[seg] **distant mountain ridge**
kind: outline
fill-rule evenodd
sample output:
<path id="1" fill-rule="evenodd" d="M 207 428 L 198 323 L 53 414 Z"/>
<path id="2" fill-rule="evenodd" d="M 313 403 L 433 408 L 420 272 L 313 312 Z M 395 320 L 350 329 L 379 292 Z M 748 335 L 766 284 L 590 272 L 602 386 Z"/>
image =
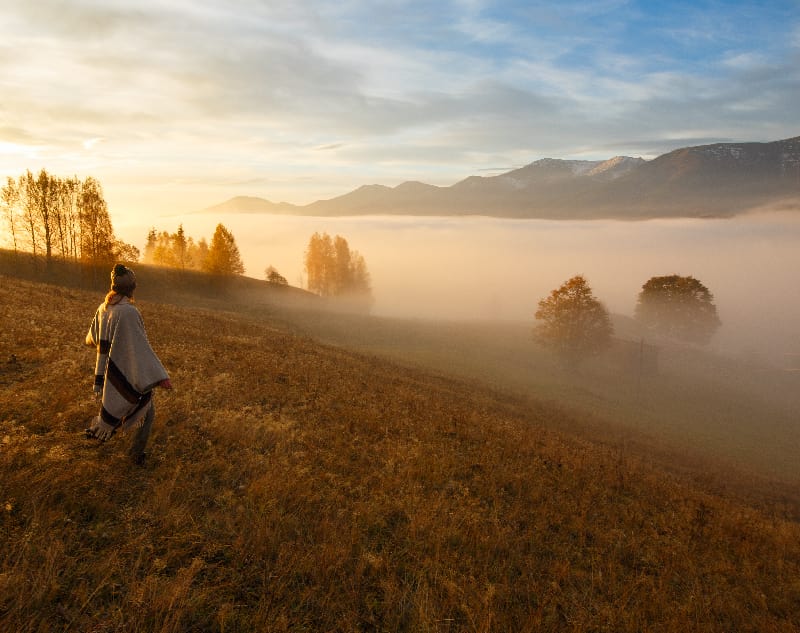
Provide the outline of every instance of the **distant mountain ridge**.
<path id="1" fill-rule="evenodd" d="M 546 158 L 492 177 L 471 176 L 446 188 L 418 182 L 405 182 L 393 188 L 381 185 L 366 185 L 339 197 L 300 206 L 252 197 L 237 197 L 203 211 L 219 213 L 265 213 L 330 216 L 375 215 L 479 215 L 510 218 L 585 219 L 602 218 L 641 219 L 659 217 L 730 217 L 759 206 L 784 203 L 800 207 L 800 137 L 765 143 L 721 143 L 677 149 L 651 160 L 621 156 L 595 161 Z"/>

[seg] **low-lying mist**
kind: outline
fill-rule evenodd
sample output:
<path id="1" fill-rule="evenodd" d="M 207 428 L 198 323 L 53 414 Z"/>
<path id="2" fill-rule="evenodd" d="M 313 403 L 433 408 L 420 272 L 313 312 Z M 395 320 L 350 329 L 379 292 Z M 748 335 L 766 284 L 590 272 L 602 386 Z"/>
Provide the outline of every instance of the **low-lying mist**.
<path id="1" fill-rule="evenodd" d="M 349 217 L 333 218 L 238 214 L 220 217 L 199 214 L 157 219 L 156 229 L 174 231 L 181 222 L 189 236 L 209 239 L 218 221 L 234 232 L 248 275 L 261 279 L 268 264 L 276 267 L 292 285 L 303 285 L 303 254 L 310 236 L 316 231 L 342 235 L 365 259 L 372 278 L 376 315 L 443 320 L 462 319 L 532 321 L 538 301 L 574 274 L 585 274 L 597 297 L 614 313 L 632 316 L 639 289 L 651 276 L 671 274 L 692 275 L 704 283 L 714 295 L 723 325 L 711 344 L 720 351 L 764 355 L 785 366 L 800 364 L 792 355 L 800 353 L 800 216 L 795 212 L 753 214 L 732 219 L 669 219 L 632 222 L 618 221 L 577 221 L 515 220 L 480 217 Z M 141 246 L 149 226 L 120 225 L 123 238 Z"/>

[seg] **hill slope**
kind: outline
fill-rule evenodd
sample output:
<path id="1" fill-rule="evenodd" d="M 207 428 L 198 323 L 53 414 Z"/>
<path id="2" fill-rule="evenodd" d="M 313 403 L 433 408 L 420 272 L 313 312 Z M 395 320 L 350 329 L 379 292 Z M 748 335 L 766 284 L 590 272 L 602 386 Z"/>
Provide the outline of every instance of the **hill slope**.
<path id="1" fill-rule="evenodd" d="M 313 342 L 258 319 L 233 313 L 141 302 L 151 341 L 170 371 L 177 390 L 157 397 L 157 419 L 146 469 L 131 467 L 124 458 L 128 438 L 118 437 L 99 448 L 80 435 L 95 406 L 89 397 L 93 352 L 80 346 L 98 295 L 1 277 L 0 292 L 0 630 L 151 631 L 446 630 L 793 631 L 800 625 L 800 525 L 707 493 L 618 449 L 550 430 L 552 418 L 567 415 L 555 407 L 500 396 L 484 388 Z"/>

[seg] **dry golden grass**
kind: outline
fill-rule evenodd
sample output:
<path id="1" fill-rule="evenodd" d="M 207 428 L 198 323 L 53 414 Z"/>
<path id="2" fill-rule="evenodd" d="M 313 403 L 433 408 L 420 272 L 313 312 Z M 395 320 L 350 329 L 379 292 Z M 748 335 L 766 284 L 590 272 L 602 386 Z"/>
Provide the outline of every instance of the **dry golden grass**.
<path id="1" fill-rule="evenodd" d="M 317 343 L 251 316 L 141 302 L 150 340 L 171 372 L 175 392 L 156 394 L 157 417 L 145 469 L 128 465 L 125 435 L 97 448 L 81 436 L 87 419 L 96 412 L 90 394 L 94 354 L 81 343 L 99 295 L 0 277 L 0 631 L 670 631 L 796 631 L 800 626 L 800 525 L 730 498 L 719 497 L 633 453 L 554 431 L 560 409 L 496 394 L 474 384 L 447 379 Z"/>

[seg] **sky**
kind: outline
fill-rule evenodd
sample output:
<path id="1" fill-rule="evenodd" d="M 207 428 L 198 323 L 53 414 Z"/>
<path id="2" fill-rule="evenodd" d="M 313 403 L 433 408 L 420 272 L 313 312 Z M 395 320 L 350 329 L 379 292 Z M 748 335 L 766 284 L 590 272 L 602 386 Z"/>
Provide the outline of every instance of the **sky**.
<path id="1" fill-rule="evenodd" d="M 0 0 L 0 177 L 43 169 L 60 176 L 95 177 L 101 182 L 113 221 L 190 213 L 242 194 L 302 205 L 343 194 L 364 184 L 396 185 L 411 179 L 446 186 L 472 175 L 492 175 L 544 158 L 603 159 L 618 155 L 653 157 L 679 147 L 725 141 L 771 141 L 800 135 L 800 1 L 757 2 L 715 1 L 670 2 L 608 0 L 543 2 L 303 0 Z"/>

